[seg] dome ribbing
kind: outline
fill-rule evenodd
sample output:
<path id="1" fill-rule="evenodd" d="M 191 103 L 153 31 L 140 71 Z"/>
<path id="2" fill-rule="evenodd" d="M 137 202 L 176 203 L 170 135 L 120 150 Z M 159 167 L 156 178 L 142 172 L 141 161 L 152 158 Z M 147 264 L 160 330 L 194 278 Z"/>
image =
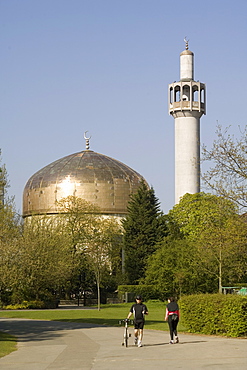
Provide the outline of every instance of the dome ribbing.
<path id="1" fill-rule="evenodd" d="M 123 215 L 127 213 L 127 207 L 131 194 L 137 191 L 143 178 L 141 175 L 126 165 L 114 159 L 90 150 L 85 150 L 62 158 L 48 165 L 37 172 L 29 179 L 24 189 L 23 196 L 23 216 L 26 217 L 35 214 L 54 214 L 58 213 L 56 202 L 65 197 L 72 195 L 79 197 L 94 204 L 100 208 L 102 214 L 110 214 Z"/>

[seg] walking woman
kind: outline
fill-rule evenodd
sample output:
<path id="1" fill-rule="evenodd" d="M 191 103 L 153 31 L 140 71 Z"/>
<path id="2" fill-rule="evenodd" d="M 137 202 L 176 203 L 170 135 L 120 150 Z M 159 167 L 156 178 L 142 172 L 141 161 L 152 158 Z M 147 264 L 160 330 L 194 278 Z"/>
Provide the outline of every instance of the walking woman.
<path id="1" fill-rule="evenodd" d="M 168 321 L 168 323 L 170 331 L 170 344 L 178 343 L 179 341 L 177 333 L 177 327 L 179 320 L 180 313 L 179 311 L 179 307 L 174 298 L 175 297 L 170 297 L 168 300 L 168 305 L 167 303 L 166 310 L 165 321 Z"/>

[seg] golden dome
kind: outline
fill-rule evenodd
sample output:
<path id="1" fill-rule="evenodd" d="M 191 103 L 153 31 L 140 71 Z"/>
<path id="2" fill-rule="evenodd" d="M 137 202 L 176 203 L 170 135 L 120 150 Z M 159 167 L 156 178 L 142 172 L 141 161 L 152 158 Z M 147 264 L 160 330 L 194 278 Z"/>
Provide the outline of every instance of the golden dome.
<path id="1" fill-rule="evenodd" d="M 136 192 L 142 180 L 145 181 L 141 175 L 126 165 L 114 159 L 90 150 L 86 150 L 62 158 L 48 165 L 37 172 L 29 179 L 24 189 L 23 196 L 23 216 L 26 217 L 35 214 L 54 214 L 58 213 L 56 202 L 67 196 L 72 195 L 82 198 L 98 206 L 101 210 L 102 214 L 112 214 L 122 216 L 126 214 L 130 194 Z"/>

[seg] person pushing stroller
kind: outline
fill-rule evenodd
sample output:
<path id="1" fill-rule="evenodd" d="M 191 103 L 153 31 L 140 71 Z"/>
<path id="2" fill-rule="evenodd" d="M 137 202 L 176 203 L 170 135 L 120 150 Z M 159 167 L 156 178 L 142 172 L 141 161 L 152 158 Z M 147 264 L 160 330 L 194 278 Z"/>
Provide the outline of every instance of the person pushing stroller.
<path id="1" fill-rule="evenodd" d="M 143 330 L 145 322 L 145 315 L 148 315 L 148 310 L 146 305 L 142 303 L 142 298 L 139 294 L 136 297 L 136 303 L 131 306 L 130 311 L 127 317 L 128 320 L 130 318 L 133 313 L 134 317 L 134 344 L 139 346 L 137 347 L 142 347 Z"/>

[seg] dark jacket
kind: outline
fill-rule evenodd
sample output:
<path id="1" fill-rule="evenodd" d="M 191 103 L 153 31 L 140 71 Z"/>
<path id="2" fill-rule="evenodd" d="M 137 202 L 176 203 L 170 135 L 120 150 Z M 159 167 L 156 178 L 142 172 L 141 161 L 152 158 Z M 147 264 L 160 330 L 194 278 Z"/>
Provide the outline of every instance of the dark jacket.
<path id="1" fill-rule="evenodd" d="M 167 320 L 170 315 L 176 314 L 178 317 L 179 319 L 180 314 L 179 307 L 177 303 L 175 302 L 171 302 L 167 304 L 166 309 L 166 315 L 165 320 Z"/>

